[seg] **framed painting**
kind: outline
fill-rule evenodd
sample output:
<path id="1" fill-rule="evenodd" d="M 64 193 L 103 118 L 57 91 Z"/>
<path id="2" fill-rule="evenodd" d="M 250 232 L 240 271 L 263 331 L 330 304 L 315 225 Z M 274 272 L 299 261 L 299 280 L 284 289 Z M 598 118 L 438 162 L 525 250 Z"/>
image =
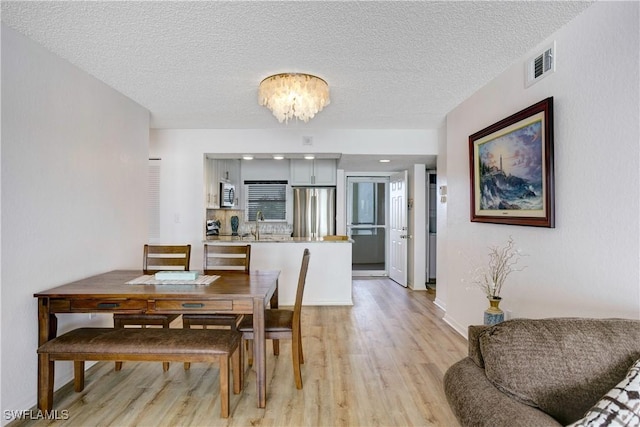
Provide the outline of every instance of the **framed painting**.
<path id="1" fill-rule="evenodd" d="M 553 107 L 553 98 L 549 97 L 490 126 L 469 136 L 471 191 L 471 222 L 480 222 L 554 228 L 555 224 L 554 206 Z"/>

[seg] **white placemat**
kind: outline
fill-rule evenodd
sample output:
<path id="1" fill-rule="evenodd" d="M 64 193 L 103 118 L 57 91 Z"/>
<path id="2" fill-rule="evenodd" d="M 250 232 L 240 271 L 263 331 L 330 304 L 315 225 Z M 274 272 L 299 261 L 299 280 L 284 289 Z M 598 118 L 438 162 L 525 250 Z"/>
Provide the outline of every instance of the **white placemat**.
<path id="1" fill-rule="evenodd" d="M 154 275 L 144 275 L 125 283 L 131 285 L 162 285 L 166 284 L 171 285 L 207 285 L 211 283 L 221 276 L 215 275 L 200 275 L 197 279 L 193 280 L 156 280 Z"/>

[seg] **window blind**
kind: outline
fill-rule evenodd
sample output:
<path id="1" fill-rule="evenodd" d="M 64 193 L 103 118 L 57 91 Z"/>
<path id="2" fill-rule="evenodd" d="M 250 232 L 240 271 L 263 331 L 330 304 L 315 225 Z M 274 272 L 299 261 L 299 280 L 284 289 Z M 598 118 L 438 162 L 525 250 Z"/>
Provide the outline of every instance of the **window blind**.
<path id="1" fill-rule="evenodd" d="M 247 199 L 247 213 L 249 222 L 255 220 L 258 211 L 261 211 L 265 220 L 278 221 L 286 221 L 286 182 L 278 181 L 268 182 L 270 181 L 245 181 Z"/>

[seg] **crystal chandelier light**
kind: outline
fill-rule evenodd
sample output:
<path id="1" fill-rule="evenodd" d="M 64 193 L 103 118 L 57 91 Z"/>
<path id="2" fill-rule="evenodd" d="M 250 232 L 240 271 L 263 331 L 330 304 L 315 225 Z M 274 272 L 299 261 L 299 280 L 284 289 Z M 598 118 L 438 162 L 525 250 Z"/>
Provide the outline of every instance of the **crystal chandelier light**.
<path id="1" fill-rule="evenodd" d="M 266 77 L 259 85 L 258 100 L 260 105 L 265 106 L 271 110 L 280 123 L 287 122 L 294 117 L 306 123 L 327 105 L 330 103 L 328 84 L 322 79 L 313 75 L 296 73 L 284 73 Z"/>

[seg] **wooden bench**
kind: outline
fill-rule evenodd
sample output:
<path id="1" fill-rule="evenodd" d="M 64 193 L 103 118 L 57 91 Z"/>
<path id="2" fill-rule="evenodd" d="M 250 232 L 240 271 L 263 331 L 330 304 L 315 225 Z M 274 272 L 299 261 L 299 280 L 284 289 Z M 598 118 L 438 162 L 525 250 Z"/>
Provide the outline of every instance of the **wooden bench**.
<path id="1" fill-rule="evenodd" d="M 110 361 L 217 362 L 220 367 L 220 387 L 221 417 L 225 418 L 229 417 L 229 376 L 230 360 L 233 370 L 234 394 L 240 393 L 243 379 L 241 364 L 241 334 L 236 331 L 213 329 L 126 328 L 79 328 L 48 341 L 38 348 L 38 409 L 49 412 L 53 405 L 53 391 L 54 379 L 51 374 L 54 360 L 74 360 L 74 388 L 77 393 L 84 389 L 84 361 Z"/>

